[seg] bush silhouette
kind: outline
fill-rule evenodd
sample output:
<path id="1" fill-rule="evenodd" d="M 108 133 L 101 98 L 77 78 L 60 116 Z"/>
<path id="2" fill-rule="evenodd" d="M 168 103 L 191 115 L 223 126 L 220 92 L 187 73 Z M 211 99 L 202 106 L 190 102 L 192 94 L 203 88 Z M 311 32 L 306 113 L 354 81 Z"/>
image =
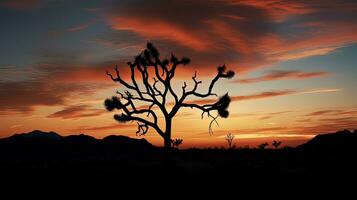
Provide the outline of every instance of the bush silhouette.
<path id="1" fill-rule="evenodd" d="M 183 143 L 183 139 L 175 139 L 171 140 L 171 141 L 173 149 L 174 148 L 179 149 L 179 146 Z"/>
<path id="2" fill-rule="evenodd" d="M 269 146 L 270 145 L 266 142 L 264 143 L 263 143 L 259 145 L 258 144 L 258 149 L 267 149 L 265 148 Z"/>
<path id="3" fill-rule="evenodd" d="M 283 142 L 279 141 L 274 140 L 272 144 L 273 147 L 274 145 L 275 149 L 279 149 L 278 148 L 282 143 Z"/>

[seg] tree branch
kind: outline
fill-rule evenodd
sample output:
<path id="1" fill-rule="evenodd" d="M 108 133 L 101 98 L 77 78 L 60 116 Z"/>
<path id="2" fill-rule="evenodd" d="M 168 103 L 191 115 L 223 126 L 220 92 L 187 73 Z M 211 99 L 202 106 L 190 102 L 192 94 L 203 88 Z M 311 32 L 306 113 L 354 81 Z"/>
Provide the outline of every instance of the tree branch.
<path id="1" fill-rule="evenodd" d="M 115 79 L 112 74 L 111 74 L 107 71 L 106 73 L 114 82 L 118 82 L 123 85 L 129 89 L 135 90 L 137 89 L 133 86 L 129 84 L 121 78 L 119 72 L 117 64 L 115 68 L 114 67 L 116 74 L 117 77 Z"/>

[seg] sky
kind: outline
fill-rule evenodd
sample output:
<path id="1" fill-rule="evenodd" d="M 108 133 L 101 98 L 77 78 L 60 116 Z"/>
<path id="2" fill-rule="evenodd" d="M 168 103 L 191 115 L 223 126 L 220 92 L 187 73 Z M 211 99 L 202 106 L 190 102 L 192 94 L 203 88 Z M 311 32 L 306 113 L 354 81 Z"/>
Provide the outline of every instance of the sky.
<path id="1" fill-rule="evenodd" d="M 113 119 L 113 112 L 106 111 L 103 105 L 104 100 L 122 88 L 105 74 L 117 64 L 123 73 L 128 73 L 126 63 L 130 61 L 144 49 L 147 42 L 152 42 L 160 51 L 162 57 L 169 57 L 172 52 L 179 57 L 190 57 L 191 64 L 179 67 L 174 83 L 174 89 L 180 91 L 184 80 L 192 86 L 191 76 L 197 71 L 197 78 L 203 82 L 198 91 L 205 91 L 205 87 L 216 74 L 216 67 L 223 64 L 237 73 L 233 79 L 219 81 L 213 92 L 223 96 L 227 91 L 233 100 L 229 108 L 230 116 L 226 119 L 218 119 L 219 126 L 213 126 L 213 134 L 209 135 L 208 126 L 210 119 L 200 117 L 201 113 L 196 110 L 182 109 L 173 120 L 173 138 L 183 138 L 183 147 L 218 147 L 226 145 L 224 138 L 227 133 L 235 135 L 236 146 L 254 146 L 260 143 L 281 140 L 284 145 L 294 146 L 303 143 L 317 134 L 346 129 L 354 130 L 357 126 L 356 76 L 357 70 L 357 2 L 352 0 L 200 0 L 91 0 L 0 0 L 0 137 L 34 130 L 55 131 L 64 135 L 84 133 L 99 138 L 114 134 L 121 134 L 136 138 L 136 122 L 120 124 Z M 143 138 L 156 145 L 162 145 L 162 140 L 154 131 L 150 130 Z"/>

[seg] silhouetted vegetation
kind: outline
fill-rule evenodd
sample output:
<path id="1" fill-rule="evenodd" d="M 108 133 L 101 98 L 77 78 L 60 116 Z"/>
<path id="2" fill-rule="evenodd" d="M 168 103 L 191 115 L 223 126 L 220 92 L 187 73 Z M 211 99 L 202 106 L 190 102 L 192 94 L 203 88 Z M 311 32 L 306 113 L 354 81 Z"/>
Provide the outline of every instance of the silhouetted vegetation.
<path id="1" fill-rule="evenodd" d="M 234 147 L 234 142 L 233 144 L 235 136 L 233 134 L 229 133 L 225 136 L 225 140 L 226 140 L 228 144 L 228 148 L 231 149 L 235 148 Z"/>
<path id="2" fill-rule="evenodd" d="M 270 145 L 266 142 L 258 145 L 258 149 L 265 149 Z"/>
<path id="3" fill-rule="evenodd" d="M 174 148 L 179 149 L 179 146 L 183 143 L 183 139 L 175 139 L 171 140 L 171 141 L 173 149 Z"/>
<path id="4" fill-rule="evenodd" d="M 186 100 L 191 97 L 204 98 L 218 95 L 211 91 L 219 79 L 227 79 L 231 78 L 236 74 L 232 71 L 227 71 L 225 65 L 219 66 L 216 75 L 211 81 L 205 92 L 197 92 L 202 81 L 198 80 L 196 71 L 192 77 L 193 86 L 188 90 L 188 85 L 185 81 L 181 91 L 174 91 L 171 82 L 175 76 L 176 69 L 182 65 L 186 65 L 190 63 L 190 59 L 185 57 L 179 59 L 172 53 L 170 59 L 162 59 L 158 50 L 151 43 L 147 43 L 146 49 L 139 54 L 133 61 L 127 63 L 130 73 L 130 81 L 126 81 L 122 76 L 117 65 L 113 76 L 109 71 L 107 74 L 113 81 L 118 83 L 125 89 L 116 93 L 120 96 L 114 96 L 105 100 L 104 104 L 108 111 L 118 110 L 122 113 L 114 115 L 114 119 L 122 123 L 133 121 L 137 121 L 138 129 L 136 134 L 140 135 L 144 135 L 148 132 L 149 128 L 153 128 L 164 140 L 164 145 L 165 149 L 171 149 L 172 125 L 172 120 L 182 107 L 194 108 L 202 112 L 201 117 L 208 116 L 211 120 L 209 127 L 209 132 L 212 132 L 212 125 L 218 117 L 228 118 L 229 113 L 227 109 L 230 103 L 230 98 L 227 93 L 218 99 L 216 103 L 199 105 Z M 170 94 L 174 99 L 174 104 L 170 111 L 166 108 L 167 98 Z M 161 128 L 158 123 L 158 115 L 158 111 L 165 120 L 165 129 Z M 150 68 L 154 70 L 153 74 L 150 74 Z M 138 102 L 146 105 L 137 106 Z M 139 87 L 142 83 L 143 87 Z M 211 113 L 216 112 L 216 114 Z"/>
<path id="5" fill-rule="evenodd" d="M 272 143 L 272 147 L 273 145 L 275 149 L 279 149 L 278 148 L 282 143 L 283 142 L 274 140 Z"/>

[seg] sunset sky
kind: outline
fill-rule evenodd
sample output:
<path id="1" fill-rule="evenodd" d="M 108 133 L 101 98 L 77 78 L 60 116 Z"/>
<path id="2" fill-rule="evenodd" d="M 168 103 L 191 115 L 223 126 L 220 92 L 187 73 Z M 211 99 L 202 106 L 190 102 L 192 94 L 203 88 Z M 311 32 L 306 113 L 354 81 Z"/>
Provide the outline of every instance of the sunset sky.
<path id="1" fill-rule="evenodd" d="M 332 132 L 337 130 L 357 128 L 357 1 L 351 0 L 190 0 L 91 0 L 0 0 L 0 137 L 34 130 L 55 131 L 64 135 L 84 133 L 99 138 L 114 134 L 121 134 L 136 138 L 137 122 L 120 124 L 113 119 L 113 113 L 105 110 L 102 102 L 122 88 L 105 74 L 117 64 L 123 73 L 127 72 L 126 62 L 130 61 L 145 48 L 146 42 L 153 42 L 160 51 L 162 57 L 169 57 L 172 51 L 179 57 L 191 57 L 191 63 L 178 69 L 174 84 L 179 94 L 184 80 L 192 86 L 191 76 L 196 70 L 198 78 L 204 82 L 199 90 L 204 91 L 211 78 L 215 76 L 217 66 L 223 64 L 237 73 L 233 79 L 219 81 L 214 91 L 220 95 L 228 92 L 233 100 L 229 108 L 230 114 L 229 119 L 219 119 L 219 126 L 213 126 L 213 136 L 208 133 L 209 118 L 200 119 L 201 112 L 184 108 L 173 121 L 173 138 L 183 138 L 185 147 L 211 147 L 225 145 L 224 136 L 228 133 L 235 134 L 237 146 L 255 145 L 265 141 L 282 140 L 284 145 L 297 145 L 320 133 Z M 156 145 L 162 145 L 162 139 L 152 130 L 144 138 Z"/>

